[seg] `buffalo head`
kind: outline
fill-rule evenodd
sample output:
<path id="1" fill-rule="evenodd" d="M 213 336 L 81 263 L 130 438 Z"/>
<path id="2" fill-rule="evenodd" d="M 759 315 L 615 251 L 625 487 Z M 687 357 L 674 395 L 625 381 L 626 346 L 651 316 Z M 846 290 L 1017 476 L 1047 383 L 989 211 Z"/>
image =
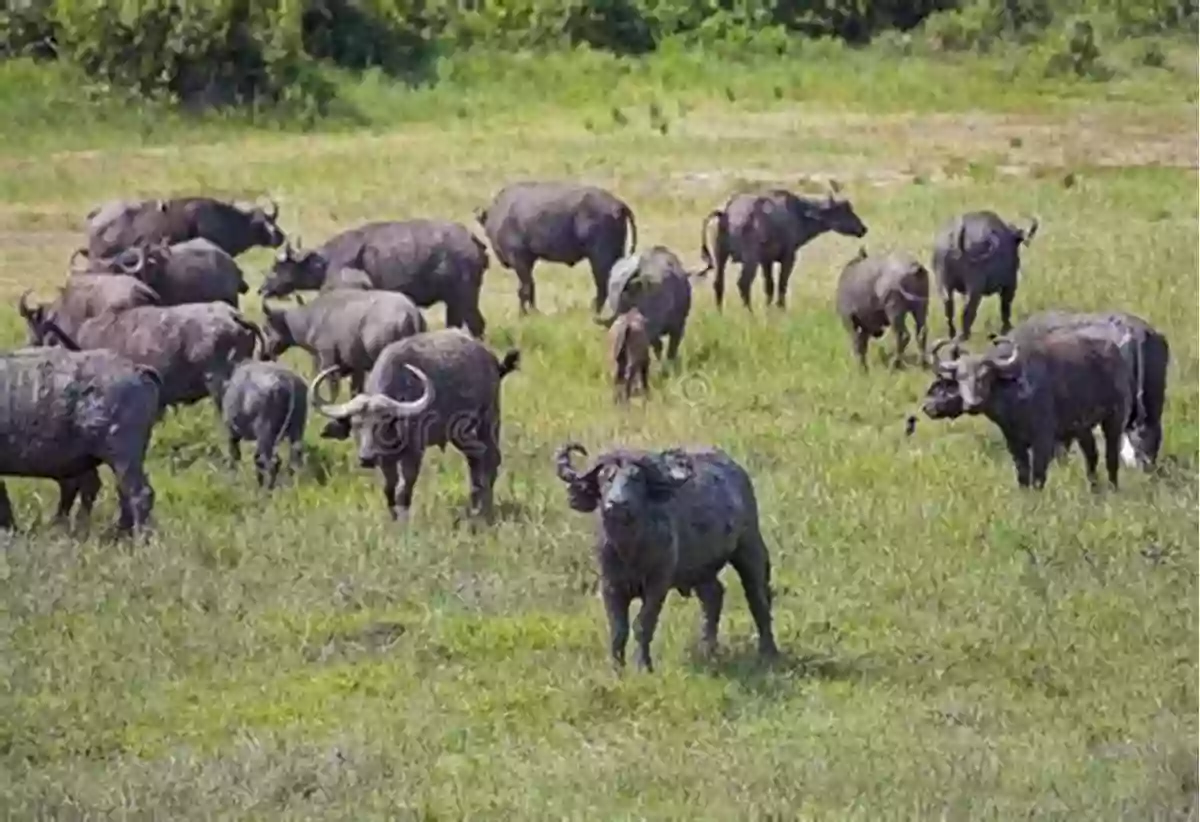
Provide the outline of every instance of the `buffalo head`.
<path id="1" fill-rule="evenodd" d="M 259 294 L 264 297 L 273 297 L 277 298 L 287 296 L 298 290 L 318 289 L 323 283 L 327 270 L 327 260 L 316 250 L 303 250 L 298 236 L 294 245 L 291 241 L 285 241 L 274 262 L 270 273 L 259 288 Z"/>
<path id="2" fill-rule="evenodd" d="M 694 468 L 684 454 L 673 451 L 654 453 L 618 450 L 604 453 L 584 469 L 575 469 L 570 462 L 573 452 L 587 456 L 587 450 L 579 443 L 569 442 L 560 447 L 555 456 L 556 472 L 559 479 L 568 485 L 568 503 L 573 510 L 591 512 L 599 508 L 607 529 L 627 529 L 643 519 L 648 507 L 669 501 L 674 492 L 694 476 Z"/>
<path id="3" fill-rule="evenodd" d="M 278 204 L 272 199 L 268 199 L 265 207 L 257 204 L 251 208 L 243 212 L 246 216 L 249 224 L 251 237 L 256 245 L 272 248 L 277 248 L 284 244 L 286 237 L 277 222 L 279 211 Z"/>
<path id="4" fill-rule="evenodd" d="M 340 366 L 330 366 L 315 377 L 310 386 L 313 409 L 340 426 L 348 425 L 357 442 L 360 464 L 364 467 L 373 467 L 380 459 L 395 455 L 405 447 L 407 430 L 405 423 L 429 409 L 434 400 L 435 394 L 433 383 L 423 371 L 406 363 L 404 368 L 420 381 L 422 393 L 416 400 L 401 401 L 382 393 L 360 393 L 345 403 L 330 405 L 323 400 L 319 392 L 322 384 L 336 372 L 340 370 Z"/>
<path id="5" fill-rule="evenodd" d="M 843 235 L 861 238 L 868 233 L 868 229 L 854 209 L 850 201 L 831 191 L 820 203 L 817 210 L 820 219 L 830 230 Z"/>
<path id="6" fill-rule="evenodd" d="M 958 399 L 963 413 L 980 414 L 987 406 L 997 385 L 1019 379 L 1021 372 L 1018 345 L 1000 336 L 995 341 L 991 349 L 983 354 L 964 354 L 958 344 L 945 339 L 938 342 L 931 348 L 931 356 L 938 379 L 931 388 L 930 392 L 944 380 L 944 385 L 940 388 L 942 401 L 948 409 L 954 404 L 948 383 L 953 382 L 957 387 Z M 941 350 L 948 345 L 952 345 L 951 357 L 941 358 Z M 932 401 L 927 394 L 926 405 Z"/>
<path id="7" fill-rule="evenodd" d="M 290 348 L 295 345 L 296 341 L 287 320 L 287 309 L 273 309 L 264 302 L 261 307 L 265 321 L 262 329 L 263 333 L 263 341 L 259 359 L 266 361 L 272 361 L 277 359 Z M 302 300 L 299 305 L 304 306 Z"/>

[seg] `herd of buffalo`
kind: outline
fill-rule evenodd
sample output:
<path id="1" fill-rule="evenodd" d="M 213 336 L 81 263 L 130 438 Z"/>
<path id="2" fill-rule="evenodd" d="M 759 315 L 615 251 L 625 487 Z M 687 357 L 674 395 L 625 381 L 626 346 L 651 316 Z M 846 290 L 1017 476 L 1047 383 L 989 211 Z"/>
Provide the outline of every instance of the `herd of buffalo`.
<path id="1" fill-rule="evenodd" d="M 208 197 L 111 201 L 86 215 L 86 245 L 71 256 L 69 276 L 52 304 L 33 305 L 25 293 L 17 306 L 29 330 L 29 346 L 0 356 L 6 401 L 0 417 L 0 475 L 49 478 L 60 484 L 59 519 L 68 519 L 77 499 L 85 522 L 100 490 L 99 465 L 112 470 L 119 498 L 119 534 L 147 523 L 155 497 L 143 466 L 154 426 L 164 410 L 211 398 L 219 409 L 234 464 L 242 441 L 254 441 L 258 483 L 271 489 L 280 469 L 277 447 L 286 438 L 293 467 L 300 462 L 309 407 L 328 418 L 321 437 L 355 440 L 361 465 L 380 469 L 389 514 L 406 517 L 426 447 L 454 445 L 469 463 L 471 513 L 490 519 L 500 459 L 500 382 L 520 364 L 517 349 L 498 356 L 485 346 L 480 294 L 490 252 L 517 277 L 520 314 L 537 309 L 533 269 L 539 260 L 573 266 L 586 259 L 594 279 L 594 321 L 607 328 L 615 401 L 626 402 L 635 387 L 648 394 L 650 354 L 675 362 L 691 308 L 693 280 L 711 275 L 717 309 L 723 305 L 726 266 L 738 262 L 737 290 L 746 309 L 760 269 L 767 304 L 782 309 L 800 248 L 826 231 L 861 239 L 868 229 L 837 188 L 814 198 L 779 189 L 735 195 L 701 222 L 701 269 L 689 272 L 675 253 L 660 244 L 638 252 L 634 211 L 602 187 L 562 182 L 521 182 L 508 185 L 474 215 L 487 243 L 462 223 L 432 219 L 367 222 L 307 249 L 280 229 L 276 203 L 246 207 Z M 1165 336 L 1132 314 L 1043 312 L 1011 325 L 1021 251 L 1036 236 L 1038 221 L 1020 228 L 985 210 L 950 218 L 934 238 L 932 265 L 950 336 L 927 347 L 928 269 L 903 251 L 871 256 L 863 246 L 845 265 L 836 284 L 836 307 L 859 368 L 867 370 L 867 342 L 893 329 L 895 368 L 904 366 L 911 316 L 921 363 L 935 374 L 922 408 L 931 419 L 981 414 L 1000 427 L 1022 486 L 1042 487 L 1052 458 L 1078 442 L 1093 488 L 1099 461 L 1093 428 L 1103 431 L 1108 479 L 1115 489 L 1120 462 L 1150 470 L 1160 449 L 1169 349 Z M 740 576 L 764 656 L 777 652 L 771 626 L 770 562 L 751 478 L 721 449 L 608 450 L 581 467 L 571 465 L 584 446 L 570 441 L 554 457 L 571 509 L 598 513 L 596 551 L 615 664 L 624 665 L 632 599 L 643 600 L 635 631 L 636 663 L 650 669 L 650 644 L 668 591 L 697 596 L 703 614 L 702 643 L 714 646 L 724 595 L 718 572 L 730 564 Z M 258 293 L 265 299 L 294 296 L 295 305 L 264 307 L 261 327 L 239 313 L 239 300 L 249 289 L 235 258 L 255 246 L 278 250 Z M 1002 329 L 980 354 L 965 351 L 982 298 L 999 296 Z M 292 346 L 312 355 L 315 375 L 310 384 L 277 361 Z M 337 405 L 322 390 L 349 378 L 351 398 Z M 430 329 L 420 309 L 445 306 L 445 329 Z M 0 527 L 13 528 L 11 505 L 0 482 Z M 956 326 L 955 294 L 965 301 Z"/>

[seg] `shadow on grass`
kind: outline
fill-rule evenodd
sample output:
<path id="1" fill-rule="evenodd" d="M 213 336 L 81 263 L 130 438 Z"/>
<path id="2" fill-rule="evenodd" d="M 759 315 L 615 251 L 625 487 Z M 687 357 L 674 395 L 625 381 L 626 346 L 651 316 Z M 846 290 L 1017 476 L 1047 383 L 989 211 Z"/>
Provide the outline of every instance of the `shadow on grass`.
<path id="1" fill-rule="evenodd" d="M 691 651 L 689 666 L 696 673 L 736 680 L 749 690 L 764 696 L 792 689 L 795 680 L 855 681 L 870 677 L 877 666 L 869 657 L 839 657 L 823 654 L 798 654 L 782 649 L 776 657 L 764 660 L 753 647 L 721 648 L 712 657 L 706 657 L 697 648 Z"/>

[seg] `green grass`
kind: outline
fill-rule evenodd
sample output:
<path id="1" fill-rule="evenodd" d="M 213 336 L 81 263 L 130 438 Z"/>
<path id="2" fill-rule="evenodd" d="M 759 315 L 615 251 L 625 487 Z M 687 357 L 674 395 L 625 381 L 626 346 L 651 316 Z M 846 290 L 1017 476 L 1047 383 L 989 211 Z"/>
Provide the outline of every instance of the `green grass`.
<path id="1" fill-rule="evenodd" d="M 10 302 L 25 286 L 51 297 L 88 208 L 103 197 L 191 191 L 278 195 L 285 227 L 311 243 L 359 220 L 434 215 L 463 220 L 503 182 L 526 175 L 593 179 L 624 195 L 636 210 L 643 245 L 662 242 L 695 261 L 700 217 L 738 187 L 780 184 L 811 191 L 836 176 L 869 226 L 868 248 L 904 247 L 924 257 L 937 224 L 963 208 L 990 207 L 1011 218 L 1041 215 L 1016 302 L 1018 318 L 1044 307 L 1133 310 L 1170 335 L 1172 357 L 1163 476 L 1123 473 L 1120 493 L 1089 494 L 1078 455 L 1054 467 L 1042 494 L 1018 492 L 999 434 L 983 420 L 923 421 L 908 440 L 902 422 L 928 384 L 925 372 L 889 373 L 873 343 L 871 374 L 859 375 L 832 307 L 832 283 L 857 242 L 825 236 L 804 250 L 787 312 L 746 314 L 736 302 L 717 315 L 708 285 L 698 286 L 679 376 L 652 372 L 656 397 L 623 410 L 611 406 L 601 333 L 589 322 L 587 273 L 544 264 L 536 271 L 542 315 L 518 320 L 515 277 L 494 265 L 484 289 L 491 347 L 520 346 L 523 368 L 505 381 L 501 521 L 478 534 L 455 524 L 466 498 L 466 466 L 455 451 L 428 455 L 407 530 L 386 521 L 376 475 L 358 469 L 351 447 L 310 437 L 314 467 L 270 498 L 255 491 L 249 464 L 232 479 L 217 462 L 223 439 L 208 405 L 170 415 L 156 431 L 149 471 L 157 493 L 157 536 L 139 545 L 74 540 L 43 525 L 57 497 L 51 482 L 9 481 L 19 520 L 32 531 L 8 540 L 0 569 L 0 810 L 6 818 L 460 818 L 1187 819 L 1197 814 L 1197 207 L 1195 69 L 1126 74 L 1118 82 L 1006 81 L 994 61 L 945 63 L 829 49 L 825 61 L 737 64 L 665 55 L 608 78 L 614 60 L 584 55 L 498 61 L 492 79 L 466 57 L 442 86 L 407 92 L 370 79 L 346 86 L 357 107 L 375 111 L 370 126 L 287 129 L 82 103 L 74 126 L 52 102 L 82 99 L 47 68 L 0 64 L 0 298 Z M 751 621 L 732 573 L 717 661 L 692 658 L 697 603 L 671 597 L 655 645 L 657 673 L 617 677 L 608 668 L 587 517 L 569 511 L 549 457 L 566 437 L 589 446 L 716 443 L 744 462 L 754 478 L 775 570 L 777 634 L 786 658 L 771 670 L 756 662 Z M 2 312 L 0 337 L 11 346 L 23 340 L 15 309 Z M 260 249 L 242 258 L 255 283 L 271 257 Z M 113 517 L 113 490 L 107 485 L 95 519 Z M 998 326 L 996 305 L 982 309 L 980 333 Z M 665 134 L 650 124 L 650 102 L 669 123 Z"/>

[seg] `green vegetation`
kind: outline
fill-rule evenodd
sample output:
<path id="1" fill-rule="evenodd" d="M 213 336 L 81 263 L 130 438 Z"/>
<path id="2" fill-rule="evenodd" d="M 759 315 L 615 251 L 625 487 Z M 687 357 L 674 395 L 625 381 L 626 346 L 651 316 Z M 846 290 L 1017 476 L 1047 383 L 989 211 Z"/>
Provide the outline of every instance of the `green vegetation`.
<path id="1" fill-rule="evenodd" d="M 814 192 L 836 177 L 869 226 L 868 249 L 902 247 L 926 257 L 936 225 L 966 207 L 1042 217 L 1016 300 L 1017 318 L 1042 308 L 1130 309 L 1167 333 L 1173 352 L 1162 475 L 1123 474 L 1121 492 L 1088 493 L 1079 454 L 1053 467 L 1044 493 L 1019 493 L 999 434 L 982 420 L 922 421 L 907 440 L 902 422 L 929 382 L 925 371 L 889 372 L 875 343 L 870 375 L 859 375 L 832 306 L 832 283 L 857 242 L 824 236 L 803 251 L 787 312 L 714 310 L 710 286 L 698 285 L 679 375 L 652 371 L 656 396 L 623 410 L 611 406 L 601 333 L 588 319 L 589 275 L 547 264 L 537 269 L 540 316 L 518 319 L 515 277 L 494 263 L 484 287 L 489 346 L 520 346 L 523 368 L 503 383 L 503 459 L 496 526 L 475 533 L 456 521 L 466 502 L 466 466 L 453 450 L 427 456 L 407 530 L 386 521 L 376 475 L 360 470 L 351 447 L 310 436 L 312 460 L 303 475 L 270 497 L 255 492 L 249 463 L 233 478 L 219 462 L 224 440 L 208 404 L 168 415 L 157 429 L 148 470 L 157 492 L 155 537 L 132 545 L 73 539 L 45 525 L 57 495 L 52 482 L 8 481 L 23 534 L 7 540 L 0 568 L 0 817 L 16 819 L 134 818 L 541 819 L 1193 819 L 1197 811 L 1198 267 L 1195 44 L 1161 36 L 1098 43 L 1111 75 L 1044 72 L 1047 42 L 996 41 L 987 54 L 935 53 L 896 34 L 865 50 L 830 40 L 788 41 L 787 53 L 741 58 L 720 42 L 687 51 L 676 39 L 637 59 L 582 48 L 535 57 L 469 51 L 438 58 L 435 81 L 413 90 L 381 70 L 321 69 L 337 91 L 329 116 L 292 119 L 283 112 L 185 114 L 165 103 L 90 89 L 75 63 L 0 62 L 0 300 L 9 305 L 25 287 L 51 298 L 88 209 L 104 198 L 204 191 L 232 196 L 277 195 L 285 228 L 312 244 L 357 221 L 433 214 L 463 221 L 505 181 L 526 176 L 591 179 L 618 191 L 636 210 L 643 244 L 664 243 L 694 261 L 701 216 L 735 189 L 773 184 Z M 692 658 L 697 602 L 671 597 L 655 645 L 658 673 L 617 677 L 609 670 L 587 518 L 569 511 L 549 458 L 566 437 L 590 447 L 714 442 L 742 461 L 754 477 L 775 569 L 777 634 L 785 660 L 760 668 L 740 586 L 730 573 L 718 660 Z M 0 311 L 0 340 L 14 347 L 24 338 L 15 309 Z M 241 259 L 255 287 L 271 255 L 259 249 Z M 114 493 L 107 484 L 95 523 L 114 517 Z M 978 333 L 997 327 L 997 306 L 984 304 Z M 289 353 L 288 362 L 311 376 L 308 359 Z"/>

